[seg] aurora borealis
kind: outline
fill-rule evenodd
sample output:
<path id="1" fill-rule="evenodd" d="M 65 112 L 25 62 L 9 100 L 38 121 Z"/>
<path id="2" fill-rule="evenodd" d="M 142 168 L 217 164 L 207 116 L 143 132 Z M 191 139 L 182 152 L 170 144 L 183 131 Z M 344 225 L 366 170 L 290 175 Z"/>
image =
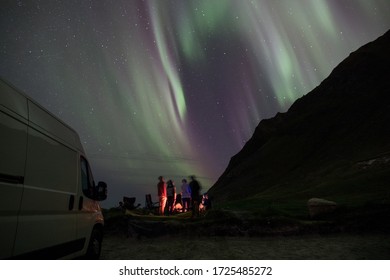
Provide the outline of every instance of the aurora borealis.
<path id="1" fill-rule="evenodd" d="M 386 0 L 277 0 L 241 1 L 237 0 L 107 1 L 6 1 L 0 5 L 0 75 L 15 85 L 78 131 L 92 166 L 96 182 L 103 179 L 109 186 L 109 198 L 105 205 L 116 205 L 123 195 L 137 197 L 137 202 L 143 205 L 146 192 L 156 196 L 157 177 L 161 175 L 173 179 L 179 187 L 182 178 L 195 173 L 206 191 L 212 185 L 225 169 L 231 157 L 239 151 L 251 136 L 261 119 L 273 117 L 276 113 L 286 111 L 295 100 L 310 91 L 329 75 L 332 69 L 358 47 L 375 39 L 390 28 L 390 2 Z"/>

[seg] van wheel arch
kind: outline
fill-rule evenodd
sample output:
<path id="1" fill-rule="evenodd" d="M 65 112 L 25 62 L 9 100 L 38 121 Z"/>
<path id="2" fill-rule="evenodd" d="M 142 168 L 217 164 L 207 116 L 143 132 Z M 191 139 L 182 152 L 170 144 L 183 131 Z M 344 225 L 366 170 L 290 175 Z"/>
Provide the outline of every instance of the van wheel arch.
<path id="1" fill-rule="evenodd" d="M 103 234 L 103 230 L 102 226 L 96 225 L 93 229 L 91 235 L 88 246 L 87 250 L 86 255 L 85 254 L 86 259 L 99 259 L 100 257 L 102 245 Z"/>

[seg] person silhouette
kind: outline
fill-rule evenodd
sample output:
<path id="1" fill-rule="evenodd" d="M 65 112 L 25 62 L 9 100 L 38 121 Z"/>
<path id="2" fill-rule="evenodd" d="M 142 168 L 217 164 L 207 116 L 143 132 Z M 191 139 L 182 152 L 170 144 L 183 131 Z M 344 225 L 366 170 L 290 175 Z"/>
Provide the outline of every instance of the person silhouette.
<path id="1" fill-rule="evenodd" d="M 167 200 L 167 187 L 164 179 L 163 176 L 160 176 L 158 177 L 159 181 L 157 185 L 157 189 L 159 200 L 159 215 L 164 215 L 164 212 Z"/>
<path id="2" fill-rule="evenodd" d="M 190 176 L 191 181 L 189 184 L 191 191 L 192 210 L 192 217 L 198 217 L 199 215 L 199 209 L 200 197 L 200 193 L 201 187 L 199 183 L 196 179 L 194 175 Z"/>
<path id="3" fill-rule="evenodd" d="M 183 212 L 185 212 L 189 211 L 190 207 L 191 199 L 191 190 L 189 184 L 188 184 L 186 179 L 182 179 L 181 192 L 182 196 L 183 208 Z"/>
<path id="4" fill-rule="evenodd" d="M 176 188 L 173 181 L 172 180 L 168 180 L 166 190 L 167 188 L 167 201 L 168 215 L 169 215 L 173 214 L 176 198 Z"/>

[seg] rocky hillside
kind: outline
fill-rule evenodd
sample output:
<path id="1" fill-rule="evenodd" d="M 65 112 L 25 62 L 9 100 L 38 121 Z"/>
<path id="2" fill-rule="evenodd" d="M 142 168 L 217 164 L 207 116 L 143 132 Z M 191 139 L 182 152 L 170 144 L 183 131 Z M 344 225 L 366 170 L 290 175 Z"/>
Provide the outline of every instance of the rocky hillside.
<path id="1" fill-rule="evenodd" d="M 228 166 L 214 186 L 209 190 L 215 202 L 223 203 L 236 200 L 247 201 L 254 200 L 254 204 L 264 202 L 273 203 L 291 200 L 304 201 L 311 197 L 323 197 L 341 202 L 364 203 L 383 201 L 390 202 L 390 42 L 390 30 L 385 35 L 355 51 L 334 69 L 330 75 L 316 88 L 306 95 L 296 101 L 286 113 L 279 113 L 273 118 L 261 121 L 250 139 L 239 153 L 233 156 Z"/>

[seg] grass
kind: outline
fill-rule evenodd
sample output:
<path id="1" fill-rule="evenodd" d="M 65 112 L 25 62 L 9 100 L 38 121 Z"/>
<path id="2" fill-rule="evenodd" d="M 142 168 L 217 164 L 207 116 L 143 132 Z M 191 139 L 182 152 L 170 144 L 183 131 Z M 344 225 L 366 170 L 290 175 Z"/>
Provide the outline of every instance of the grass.
<path id="1" fill-rule="evenodd" d="M 218 201 L 217 197 L 216 207 L 237 211 L 243 210 L 257 213 L 261 216 L 280 216 L 294 217 L 300 219 L 307 219 L 308 215 L 307 202 L 310 198 L 316 197 L 334 201 L 343 209 L 348 209 L 350 210 L 364 208 L 368 211 L 367 204 L 390 205 L 390 191 L 389 187 L 390 177 L 390 167 L 386 165 L 364 170 L 359 169 L 356 165 L 349 165 L 341 164 L 331 168 L 325 167 L 314 174 L 309 174 L 303 179 L 297 179 L 291 178 L 282 183 L 261 188 L 253 194 L 243 198 L 227 199 Z"/>

